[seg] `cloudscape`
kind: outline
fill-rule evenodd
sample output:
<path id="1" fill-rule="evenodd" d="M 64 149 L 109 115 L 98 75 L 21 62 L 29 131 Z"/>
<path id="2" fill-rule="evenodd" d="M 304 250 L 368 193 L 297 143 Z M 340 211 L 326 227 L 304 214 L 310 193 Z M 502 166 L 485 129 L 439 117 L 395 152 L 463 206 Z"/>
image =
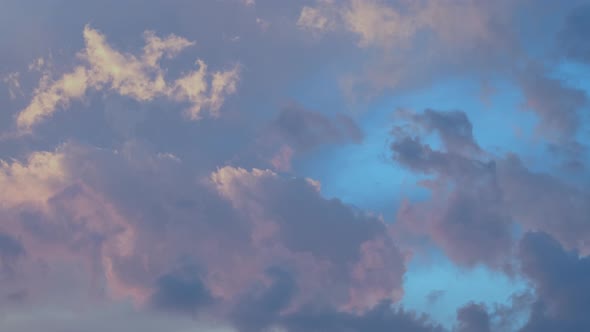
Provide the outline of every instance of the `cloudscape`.
<path id="1" fill-rule="evenodd" d="M 32 332 L 581 332 L 590 331 L 590 5 L 587 0 L 194 0 L 146 1 L 2 0 L 0 9 L 0 332 Z"/>

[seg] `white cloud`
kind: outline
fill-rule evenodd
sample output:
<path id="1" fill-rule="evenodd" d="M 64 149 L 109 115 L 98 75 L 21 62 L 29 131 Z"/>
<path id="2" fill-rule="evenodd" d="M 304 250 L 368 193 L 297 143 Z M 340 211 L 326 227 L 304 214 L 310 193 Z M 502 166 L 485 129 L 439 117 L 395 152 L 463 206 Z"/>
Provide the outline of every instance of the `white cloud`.
<path id="1" fill-rule="evenodd" d="M 227 70 L 208 73 L 206 64 L 202 60 L 198 60 L 198 69 L 188 72 L 178 79 L 167 82 L 164 76 L 164 72 L 159 63 L 164 56 L 171 58 L 195 43 L 174 35 L 163 38 L 157 37 L 153 31 L 145 31 L 144 36 L 146 43 L 140 56 L 121 52 L 109 45 L 105 36 L 93 28 L 86 26 L 83 33 L 86 47 L 78 54 L 83 64 L 76 67 L 72 72 L 63 75 L 53 82 L 48 73 L 44 74 L 30 104 L 17 115 L 17 127 L 23 131 L 30 131 L 33 126 L 55 113 L 58 108 L 66 108 L 72 100 L 83 98 L 89 89 L 112 92 L 143 102 L 150 101 L 157 97 L 163 97 L 180 102 L 187 102 L 191 105 L 187 111 L 188 118 L 195 120 L 201 117 L 202 110 L 206 109 L 215 117 L 223 104 L 226 96 L 235 93 L 239 76 L 239 69 L 237 65 Z"/>
<path id="2" fill-rule="evenodd" d="M 22 204 L 33 203 L 41 206 L 45 204 L 50 197 L 59 189 L 63 188 L 66 174 L 63 168 L 63 157 L 62 153 L 36 152 L 31 154 L 25 164 L 14 160 L 11 164 L 0 159 L 0 186 L 2 189 L 0 192 L 0 207 L 5 208 L 11 208 Z"/>

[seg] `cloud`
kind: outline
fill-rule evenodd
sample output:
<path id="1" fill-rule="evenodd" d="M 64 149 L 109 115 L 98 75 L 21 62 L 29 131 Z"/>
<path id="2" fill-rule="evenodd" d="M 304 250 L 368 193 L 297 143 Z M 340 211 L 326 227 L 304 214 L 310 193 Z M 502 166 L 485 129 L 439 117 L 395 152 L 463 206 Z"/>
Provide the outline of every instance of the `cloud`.
<path id="1" fill-rule="evenodd" d="M 206 287 L 200 279 L 198 273 L 192 269 L 188 269 L 187 271 L 183 271 L 167 274 L 157 279 L 157 287 L 150 299 L 151 304 L 158 309 L 168 311 L 178 311 L 182 313 L 194 314 L 200 309 L 211 305 L 213 300 Z"/>
<path id="2" fill-rule="evenodd" d="M 160 67 L 160 60 L 164 57 L 171 58 L 195 43 L 174 35 L 163 38 L 158 37 L 152 30 L 144 32 L 145 45 L 140 56 L 120 52 L 109 45 L 104 35 L 87 25 L 83 32 L 85 48 L 78 54 L 82 64 L 54 81 L 48 73 L 44 74 L 29 105 L 17 115 L 17 125 L 20 130 L 29 131 L 35 125 L 50 116 L 60 108 L 67 108 L 71 101 L 83 99 L 89 89 L 115 93 L 142 102 L 151 101 L 158 97 L 163 97 L 177 102 L 190 104 L 186 114 L 189 118 L 195 120 L 200 118 L 202 109 L 207 109 L 211 115 L 215 116 L 223 104 L 226 96 L 236 92 L 239 75 L 239 67 L 235 66 L 228 70 L 209 73 L 205 61 L 197 60 L 198 69 L 184 74 L 175 80 L 166 81 L 164 69 Z"/>
<path id="3" fill-rule="evenodd" d="M 68 143 L 53 152 L 36 152 L 25 162 L 4 163 L 4 184 L 12 191 L 22 193 L 18 199 L 4 200 L 0 215 L 10 216 L 11 222 L 5 224 L 7 236 L 20 238 L 27 253 L 18 271 L 27 275 L 36 259 L 51 264 L 80 265 L 92 279 L 104 280 L 107 289 L 98 297 L 121 301 L 130 300 L 139 308 L 152 308 L 181 313 L 206 313 L 228 319 L 234 318 L 247 326 L 258 315 L 247 301 L 254 301 L 263 312 L 270 304 L 256 294 L 278 288 L 272 298 L 292 287 L 272 322 L 279 321 L 289 312 L 295 312 L 308 303 L 337 309 L 342 312 L 366 312 L 383 301 L 398 301 L 403 293 L 401 287 L 407 258 L 396 246 L 386 225 L 378 218 L 355 210 L 338 201 L 323 198 L 317 185 L 312 180 L 283 177 L 269 170 L 248 170 L 226 166 L 212 173 L 209 179 L 186 181 L 193 173 L 182 161 L 163 153 L 152 153 L 132 142 L 117 152 Z M 35 301 L 41 295 L 32 290 L 26 301 Z M 146 176 L 157 173 L 160 180 L 145 182 Z M 271 286 L 276 277 L 279 286 Z M 28 288 L 28 278 L 21 281 Z"/>
<path id="4" fill-rule="evenodd" d="M 74 308 L 62 307 L 54 305 L 28 307 L 25 312 L 5 309 L 3 310 L 1 327 L 9 331 L 35 332 L 41 330 L 49 332 L 77 331 L 100 332 L 106 329 L 115 332 L 143 331 L 148 332 L 160 332 L 164 330 L 172 332 L 205 331 L 212 332 L 234 332 L 238 331 L 227 324 L 218 322 L 198 321 L 191 317 L 181 317 L 158 311 L 139 312 L 123 304 L 103 303 L 97 303 L 90 309 L 80 304 Z"/>
<path id="5" fill-rule="evenodd" d="M 442 41 L 457 47 L 463 47 L 486 40 L 496 40 L 501 33 L 496 26 L 489 12 L 493 12 L 494 7 L 478 1 L 468 1 L 458 4 L 452 2 L 424 1 L 418 3 L 410 2 L 401 2 L 393 6 L 384 1 L 376 0 L 367 1 L 353 0 L 339 2 L 326 0 L 319 0 L 316 7 L 305 6 L 302 10 L 297 25 L 306 29 L 327 31 L 336 27 L 347 30 L 359 37 L 359 47 L 378 47 L 382 48 L 405 47 L 412 43 L 413 38 L 423 31 L 427 31 L 433 34 Z M 458 18 L 464 18 L 459 23 Z"/>
<path id="6" fill-rule="evenodd" d="M 580 257 L 578 253 L 567 251 L 556 241 L 546 234 L 542 233 L 527 233 L 521 241 L 519 256 L 522 262 L 522 271 L 533 283 L 537 297 L 529 320 L 521 332 L 538 331 L 578 331 L 588 329 L 590 325 L 587 313 L 590 303 L 589 299 L 590 289 L 586 281 L 590 274 L 590 261 L 588 257 Z"/>
<path id="7" fill-rule="evenodd" d="M 9 271 L 9 272 L 13 270 L 17 259 L 25 254 L 25 250 L 21 242 L 17 239 L 13 237 L 9 234 L 5 234 L 0 232 L 0 261 L 2 269 L 0 269 L 0 272 Z"/>
<path id="8" fill-rule="evenodd" d="M 471 78 L 485 80 L 499 72 L 513 72 L 517 59 L 526 58 L 520 44 L 518 30 L 521 23 L 516 12 L 539 10 L 521 1 L 500 1 L 488 2 L 473 0 L 457 2 L 432 0 L 422 1 L 346 0 L 342 1 L 316 1 L 317 5 L 304 7 L 300 15 L 299 27 L 316 35 L 334 31 L 340 35 L 350 36 L 356 41 L 358 52 L 365 55 L 355 62 L 356 66 L 341 74 L 342 87 L 347 95 L 356 99 L 374 98 L 384 92 L 398 94 L 413 88 L 429 87 L 440 78 L 454 78 L 467 76 Z M 302 20 L 305 16 L 316 19 Z"/>
<path id="9" fill-rule="evenodd" d="M 290 145 L 299 150 L 307 150 L 322 144 L 339 144 L 350 142 L 358 143 L 362 141 L 363 137 L 363 133 L 354 120 L 345 115 L 339 114 L 335 117 L 331 118 L 318 112 L 311 111 L 297 105 L 292 105 L 282 109 L 273 124 L 278 136 L 282 136 Z"/>
<path id="10" fill-rule="evenodd" d="M 322 0 L 317 3 L 317 7 L 304 6 L 301 10 L 301 12 L 297 21 L 297 26 L 303 29 L 314 32 L 322 32 L 331 30 L 335 28 L 336 13 L 333 7 L 335 2 L 331 0 Z"/>
<path id="11" fill-rule="evenodd" d="M 568 58 L 575 61 L 586 63 L 590 63 L 590 47 L 585 40 L 585 33 L 590 27 L 589 19 L 590 17 L 590 5 L 586 4 L 582 4 L 577 6 L 570 11 L 566 18 L 560 31 L 557 36 L 557 42 L 560 47 L 560 51 Z"/>
<path id="12" fill-rule="evenodd" d="M 457 316 L 459 323 L 456 329 L 456 332 L 491 332 L 491 325 L 490 321 L 491 319 L 487 311 L 486 305 L 471 303 L 467 305 L 460 308 L 457 313 Z"/>
<path id="13" fill-rule="evenodd" d="M 429 304 L 434 304 L 444 297 L 446 292 L 445 290 L 433 290 L 427 294 L 426 299 Z"/>
<path id="14" fill-rule="evenodd" d="M 409 123 L 396 126 L 393 131 L 394 140 L 391 145 L 394 161 L 416 172 L 436 176 L 420 184 L 430 190 L 433 199 L 422 202 L 406 202 L 397 213 L 398 227 L 419 234 L 425 234 L 457 262 L 470 265 L 482 262 L 498 267 L 506 268 L 512 253 L 512 245 L 517 237 L 513 227 L 518 224 L 525 230 L 542 230 L 552 235 L 568 248 L 589 252 L 585 239 L 588 231 L 584 220 L 590 211 L 587 207 L 588 193 L 584 188 L 571 185 L 549 174 L 535 172 L 527 168 L 516 155 L 494 156 L 479 149 L 471 134 L 471 126 L 468 120 L 454 112 L 449 113 L 441 112 L 436 115 L 446 119 L 461 119 L 462 126 L 454 126 L 445 121 L 432 121 L 432 113 L 401 113 Z M 411 133 L 426 134 L 433 131 L 439 133 L 445 150 L 437 150 L 422 142 L 421 136 L 414 137 Z M 484 158 L 493 159 L 487 162 Z"/>
<path id="15" fill-rule="evenodd" d="M 360 309 L 373 306 L 385 298 L 395 300 L 400 298 L 400 287 L 404 270 L 404 258 L 388 235 L 386 226 L 376 218 L 356 213 L 337 200 L 328 200 L 321 198 L 316 186 L 308 181 L 301 179 L 288 180 L 282 179 L 274 172 L 254 169 L 250 172 L 240 168 L 224 167 L 212 175 L 212 180 L 216 185 L 219 192 L 231 202 L 233 206 L 249 216 L 256 226 L 255 233 L 255 241 L 272 243 L 270 236 L 280 239 L 280 246 L 276 251 L 287 249 L 298 261 L 310 254 L 315 258 L 310 262 L 329 279 L 333 278 L 330 286 L 322 283 L 316 294 L 307 294 L 318 301 L 332 303 L 344 307 Z M 337 293 L 337 288 L 344 288 L 346 295 Z M 330 234 L 337 229 L 338 237 L 334 238 Z M 331 237 L 330 242 L 324 240 Z"/>
<path id="16" fill-rule="evenodd" d="M 44 206 L 52 195 L 58 190 L 63 188 L 63 183 L 66 177 L 63 167 L 63 155 L 59 153 L 41 152 L 37 152 L 29 155 L 25 164 L 14 160 L 11 164 L 5 161 L 0 161 L 0 185 L 3 189 L 0 195 L 0 207 L 9 208 L 18 206 L 24 204 L 34 204 L 40 206 Z"/>
<path id="17" fill-rule="evenodd" d="M 401 109 L 396 112 L 397 118 L 401 120 L 409 120 L 412 125 L 420 127 L 418 130 L 425 131 L 426 134 L 435 133 L 439 136 L 446 150 L 452 152 L 478 153 L 480 149 L 473 136 L 473 127 L 465 112 L 457 110 L 447 111 L 443 111 L 431 109 L 427 109 L 420 113 L 410 111 Z"/>
<path id="18" fill-rule="evenodd" d="M 584 107 L 588 106 L 588 99 L 586 93 L 582 90 L 567 86 L 563 81 L 548 77 L 540 69 L 529 67 L 522 74 L 520 78 L 520 83 L 525 100 L 525 108 L 536 113 L 540 119 L 539 130 L 550 138 L 557 138 L 557 141 L 566 141 L 575 137 L 580 125 L 580 112 Z"/>
<path id="19" fill-rule="evenodd" d="M 259 163 L 271 166 L 278 171 L 292 171 L 291 166 L 293 160 L 315 149 L 328 145 L 361 144 L 364 138 L 364 133 L 353 118 L 345 114 L 339 113 L 332 115 L 327 115 L 319 111 L 308 109 L 301 105 L 292 103 L 280 109 L 280 110 L 261 132 L 255 141 L 241 155 L 240 162 L 248 164 L 255 160 Z"/>
<path id="20" fill-rule="evenodd" d="M 502 162 L 498 164 L 499 178 L 499 184 L 503 191 L 504 200 L 513 218 L 527 229 L 532 230 L 541 230 L 550 234 L 557 239 L 568 249 L 576 249 L 586 254 L 590 251 L 586 240 L 590 230 L 586 221 L 590 211 L 590 207 L 586 203 L 590 197 L 590 193 L 585 188 L 566 183 L 552 175 L 530 171 L 516 155 L 510 155 Z"/>
<path id="21" fill-rule="evenodd" d="M 293 315 L 285 319 L 283 325 L 291 332 L 318 331 L 334 332 L 339 331 L 349 331 L 353 332 L 370 331 L 380 332 L 393 331 L 422 332 L 443 332 L 443 328 L 430 322 L 427 317 L 421 317 L 409 312 L 392 309 L 389 303 L 385 302 L 371 310 L 361 315 L 325 310 L 319 310 L 309 309 Z"/>
<path id="22" fill-rule="evenodd" d="M 86 71 L 83 67 L 78 67 L 72 72 L 64 75 L 56 81 L 51 82 L 48 76 L 43 76 L 29 105 L 17 115 L 17 123 L 18 127 L 24 130 L 30 130 L 33 125 L 54 113 L 57 107 L 68 107 L 71 101 L 77 99 L 81 99 L 86 92 L 88 85 L 88 75 Z"/>
<path id="23" fill-rule="evenodd" d="M 436 175 L 434 179 L 422 183 L 432 194 L 432 200 L 413 203 L 407 202 L 398 211 L 396 222 L 401 231 L 419 234 L 426 234 L 452 258 L 457 262 L 470 266 L 483 262 L 495 267 L 505 267 L 511 250 L 512 236 L 512 220 L 504 208 L 501 189 L 498 185 L 496 166 L 493 161 L 487 162 L 479 161 L 480 149 L 472 135 L 472 125 L 464 113 L 459 111 L 439 111 L 427 110 L 423 113 L 414 114 L 403 110 L 399 115 L 409 122 L 396 125 L 392 132 L 394 139 L 391 145 L 394 161 L 417 172 Z M 435 132 L 440 136 L 445 150 L 434 150 L 418 136 L 421 132 L 425 134 Z"/>

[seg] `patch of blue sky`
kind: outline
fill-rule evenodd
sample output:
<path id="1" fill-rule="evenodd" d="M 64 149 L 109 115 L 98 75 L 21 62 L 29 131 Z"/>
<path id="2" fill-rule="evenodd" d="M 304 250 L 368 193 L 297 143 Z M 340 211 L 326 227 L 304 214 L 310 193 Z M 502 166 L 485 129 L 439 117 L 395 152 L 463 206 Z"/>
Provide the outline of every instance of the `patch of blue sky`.
<path id="1" fill-rule="evenodd" d="M 459 268 L 451 262 L 442 254 L 433 254 L 437 256 L 431 261 L 425 262 L 419 259 L 412 260 L 409 265 L 404 282 L 405 295 L 400 304 L 404 307 L 422 313 L 428 313 L 436 321 L 448 327 L 455 321 L 457 309 L 470 302 L 483 303 L 491 309 L 496 304 L 509 304 L 512 295 L 526 290 L 528 286 L 524 280 L 510 277 L 503 273 L 491 271 L 487 267 L 480 266 L 469 269 Z M 434 292 L 440 292 L 436 299 L 428 296 Z"/>
<path id="2" fill-rule="evenodd" d="M 479 82 L 464 80 L 452 80 L 415 93 L 382 99 L 371 104 L 365 112 L 359 113 L 357 119 L 365 134 L 365 140 L 359 145 L 328 146 L 309 154 L 295 164 L 296 171 L 321 181 L 323 194 L 328 197 L 337 197 L 350 204 L 382 214 L 389 220 L 394 219 L 395 211 L 402 198 L 417 200 L 427 198 L 429 192 L 415 185 L 420 177 L 395 164 L 389 154 L 390 131 L 394 123 L 393 110 L 402 107 L 421 112 L 427 108 L 442 110 L 462 110 L 466 112 L 473 124 L 475 138 L 482 147 L 501 155 L 507 152 L 515 152 L 523 156 L 532 164 L 544 158 L 545 148 L 531 140 L 536 122 L 533 113 L 519 111 L 524 99 L 517 88 L 505 82 L 492 82 L 495 91 L 487 103 L 482 100 Z M 442 255 L 432 262 L 413 261 L 410 265 L 405 284 L 405 296 L 402 303 L 405 307 L 419 311 L 431 313 L 436 320 L 448 326 L 453 322 L 458 308 L 470 301 L 480 301 L 488 304 L 505 303 L 514 292 L 522 291 L 527 286 L 521 281 L 515 281 L 500 273 L 494 273 L 483 267 L 468 270 L 457 268 Z M 428 303 L 427 295 L 436 290 L 446 290 L 437 302 Z M 427 142 L 436 147 L 440 143 L 431 138 Z M 314 104 L 323 98 L 316 97 Z M 304 97 L 302 103 L 307 104 Z"/>
<path id="3" fill-rule="evenodd" d="M 351 109 L 337 82 L 330 79 L 329 69 L 310 84 L 298 88 L 292 98 L 306 107 L 325 114 L 343 113 L 353 117 L 364 132 L 364 140 L 358 144 L 332 145 L 322 147 L 311 152 L 294 162 L 294 168 L 298 173 L 320 181 L 322 185 L 322 194 L 329 198 L 338 198 L 346 203 L 384 216 L 386 220 L 392 220 L 395 212 L 401 200 L 407 197 L 418 199 L 425 197 L 428 193 L 415 185 L 420 177 L 394 163 L 389 152 L 390 132 L 393 124 L 392 119 L 393 108 L 389 100 L 378 100 L 361 110 Z"/>

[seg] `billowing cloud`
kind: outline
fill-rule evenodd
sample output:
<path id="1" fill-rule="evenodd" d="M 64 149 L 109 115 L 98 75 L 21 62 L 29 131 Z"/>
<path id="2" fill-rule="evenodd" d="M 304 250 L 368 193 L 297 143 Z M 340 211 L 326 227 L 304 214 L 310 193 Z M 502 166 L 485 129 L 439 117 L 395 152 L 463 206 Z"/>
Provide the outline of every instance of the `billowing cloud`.
<path id="1" fill-rule="evenodd" d="M 17 115 L 17 127 L 22 130 L 30 130 L 35 125 L 52 114 L 60 108 L 67 108 L 72 101 L 82 99 L 90 89 L 115 93 L 142 102 L 150 101 L 159 96 L 190 105 L 186 112 L 187 116 L 193 120 L 201 117 L 201 109 L 207 109 L 214 117 L 223 104 L 226 96 L 235 93 L 240 70 L 237 65 L 228 70 L 209 73 L 207 66 L 203 60 L 196 60 L 197 70 L 187 72 L 175 80 L 167 81 L 164 69 L 160 67 L 160 60 L 164 57 L 171 58 L 195 43 L 174 35 L 163 38 L 158 37 L 152 30 L 144 33 L 145 45 L 141 56 L 120 52 L 110 45 L 103 34 L 87 25 L 83 32 L 85 48 L 78 54 L 82 64 L 74 68 L 71 72 L 64 74 L 57 80 L 52 80 L 48 72 L 44 74 L 29 105 Z"/>
<path id="2" fill-rule="evenodd" d="M 242 294 L 256 294 L 273 286 L 268 272 L 278 268 L 288 275 L 295 289 L 273 320 L 308 303 L 339 308 L 345 313 L 369 310 L 383 301 L 398 301 L 403 293 L 401 287 L 406 258 L 395 245 L 385 224 L 378 218 L 355 211 L 338 201 L 323 199 L 316 184 L 313 180 L 284 178 L 269 170 L 248 170 L 228 166 L 213 172 L 211 178 L 187 183 L 179 175 L 188 174 L 181 161 L 163 154 L 141 155 L 132 145 L 116 153 L 66 143 L 57 152 L 34 153 L 27 163 L 5 163 L 4 181 L 8 188 L 23 193 L 0 211 L 15 221 L 8 224 L 6 248 L 13 258 L 14 236 L 21 238 L 28 258 L 52 262 L 66 261 L 83 262 L 92 276 L 106 281 L 107 291 L 104 296 L 117 299 L 131 299 L 138 305 L 176 312 L 196 313 L 204 308 L 210 313 L 227 311 L 248 322 L 256 312 L 241 312 Z M 157 189 L 151 184 L 141 184 L 143 177 L 154 170 L 163 179 Z M 59 229 L 71 229 L 64 233 Z"/>

